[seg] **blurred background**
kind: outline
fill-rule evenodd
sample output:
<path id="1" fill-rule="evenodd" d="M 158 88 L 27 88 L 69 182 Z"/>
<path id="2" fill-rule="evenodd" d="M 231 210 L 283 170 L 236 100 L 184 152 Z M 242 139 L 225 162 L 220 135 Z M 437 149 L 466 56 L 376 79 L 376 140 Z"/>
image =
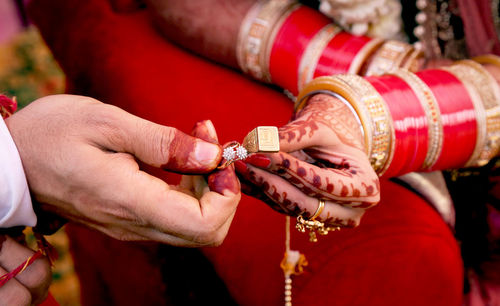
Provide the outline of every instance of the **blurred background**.
<path id="1" fill-rule="evenodd" d="M 44 43 L 36 28 L 31 25 L 27 19 L 23 7 L 27 0 L 0 0 L 0 93 L 16 98 L 20 109 L 36 99 L 47 95 L 64 93 L 65 87 L 65 79 L 64 75 L 53 58 L 50 52 Z M 69 251 L 69 244 L 63 228 L 55 234 L 46 238 L 57 250 L 60 258 L 54 263 L 53 272 L 53 282 L 49 291 L 61 305 L 79 305 L 79 284 L 78 279 L 74 272 L 72 260 Z M 28 228 L 26 232 L 28 244 L 34 245 L 34 238 Z"/>

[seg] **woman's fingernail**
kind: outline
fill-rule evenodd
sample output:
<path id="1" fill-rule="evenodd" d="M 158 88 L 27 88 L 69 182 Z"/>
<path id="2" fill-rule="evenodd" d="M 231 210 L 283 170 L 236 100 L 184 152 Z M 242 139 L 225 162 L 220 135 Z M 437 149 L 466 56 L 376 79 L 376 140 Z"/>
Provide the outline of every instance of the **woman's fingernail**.
<path id="1" fill-rule="evenodd" d="M 244 162 L 240 161 L 235 161 L 234 164 L 237 172 L 241 173 L 242 174 L 246 174 L 246 173 L 248 169 L 247 165 Z"/>
<path id="2" fill-rule="evenodd" d="M 271 159 L 268 157 L 262 154 L 253 154 L 251 155 L 244 161 L 250 164 L 259 168 L 267 168 L 269 167 L 271 163 Z"/>
<path id="3" fill-rule="evenodd" d="M 195 148 L 195 157 L 198 162 L 202 165 L 207 166 L 211 166 L 217 163 L 219 159 L 221 153 L 221 149 L 219 145 L 218 145 L 203 141 L 198 141 Z"/>

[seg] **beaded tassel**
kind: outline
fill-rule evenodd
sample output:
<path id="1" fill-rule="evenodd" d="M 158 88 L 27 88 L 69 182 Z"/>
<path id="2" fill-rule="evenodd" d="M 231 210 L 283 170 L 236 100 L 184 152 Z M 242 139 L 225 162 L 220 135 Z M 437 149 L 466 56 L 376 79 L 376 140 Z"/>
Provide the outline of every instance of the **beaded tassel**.
<path id="1" fill-rule="evenodd" d="M 292 275 L 299 275 L 303 273 L 304 267 L 308 265 L 305 255 L 300 253 L 299 251 L 293 250 L 290 249 L 290 217 L 286 215 L 286 226 L 285 231 L 286 235 L 285 244 L 285 252 L 284 257 L 280 264 L 285 276 L 285 287 L 284 294 L 285 306 L 292 306 Z"/>

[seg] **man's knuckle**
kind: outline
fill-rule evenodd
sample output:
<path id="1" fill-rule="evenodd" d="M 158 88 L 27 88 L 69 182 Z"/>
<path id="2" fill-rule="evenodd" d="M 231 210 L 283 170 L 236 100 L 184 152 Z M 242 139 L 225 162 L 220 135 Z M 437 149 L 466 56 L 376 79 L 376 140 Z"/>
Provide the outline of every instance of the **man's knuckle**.
<path id="1" fill-rule="evenodd" d="M 170 152 L 171 150 L 175 150 L 176 148 L 177 143 L 175 141 L 176 133 L 175 129 L 167 128 L 163 129 L 158 130 L 157 135 L 158 135 L 156 143 L 159 146 L 157 151 L 155 152 L 158 152 L 160 160 L 162 160 L 167 161 L 170 157 Z"/>
<path id="2" fill-rule="evenodd" d="M 196 242 L 200 243 L 204 245 L 212 245 L 217 239 L 217 231 L 216 227 L 212 224 L 208 223 L 203 224 L 205 225 L 200 226 L 199 231 L 196 238 Z"/>
<path id="3" fill-rule="evenodd" d="M 25 282 L 26 286 L 30 288 L 34 288 L 34 289 L 43 287 L 48 285 L 51 281 L 51 271 L 49 261 L 45 258 L 40 258 L 35 261 L 29 268 L 28 272 L 29 272 L 30 276 Z"/>
<path id="4" fill-rule="evenodd" d="M 13 286 L 9 288 L 8 292 L 6 297 L 2 298 L 3 301 L 0 301 L 0 305 L 16 305 L 22 306 L 27 305 L 31 305 L 32 299 L 31 293 L 30 293 L 28 289 L 23 286 L 19 285 Z M 5 304 L 1 304 L 4 302 L 5 300 Z"/>

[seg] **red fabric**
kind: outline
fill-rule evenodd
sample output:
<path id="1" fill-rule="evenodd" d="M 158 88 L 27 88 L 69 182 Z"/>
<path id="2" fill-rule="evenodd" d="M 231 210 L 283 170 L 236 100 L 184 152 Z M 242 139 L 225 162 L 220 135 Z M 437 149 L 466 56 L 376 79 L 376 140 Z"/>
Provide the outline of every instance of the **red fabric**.
<path id="1" fill-rule="evenodd" d="M 16 110 L 17 108 L 17 104 L 14 98 L 14 100 L 13 100 L 6 96 L 0 94 L 0 116 L 4 119 L 8 117 L 13 114 Z"/>
<path id="2" fill-rule="evenodd" d="M 101 0 L 36 0 L 31 3 L 31 13 L 52 50 L 66 72 L 73 91 L 87 94 L 159 123 L 171 125 L 188 132 L 197 119 L 212 119 L 222 142 L 240 139 L 256 125 L 283 125 L 291 115 L 293 105 L 281 94 L 231 71 L 192 55 L 167 43 L 153 28 L 145 12 L 122 15 L 114 13 L 106 2 Z M 379 206 L 369 211 L 359 228 L 329 234 L 316 244 L 308 243 L 306 235 L 292 231 L 292 247 L 306 253 L 309 263 L 304 274 L 294 278 L 293 298 L 296 305 L 460 305 L 462 296 L 462 267 L 458 248 L 452 234 L 435 211 L 413 193 L 392 182 L 382 181 L 383 199 Z M 279 266 L 284 250 L 284 217 L 257 200 L 243 196 L 228 236 L 221 247 L 203 250 L 236 302 L 242 305 L 279 305 L 283 303 L 283 276 Z M 111 304 L 130 305 L 142 298 L 140 305 L 168 303 L 168 297 L 159 296 L 165 288 L 162 283 L 169 273 L 158 274 L 180 263 L 158 259 L 150 249 L 158 246 L 119 242 L 86 229 L 70 230 L 77 269 L 81 273 L 83 295 L 89 304 Z M 176 278 L 186 274 L 194 280 L 201 277 L 201 272 L 182 272 L 178 275 L 170 275 L 175 281 L 164 286 L 175 285 Z M 172 180 L 174 176 L 154 170 L 165 179 Z M 159 299 L 149 299 L 149 294 Z"/>
<path id="3" fill-rule="evenodd" d="M 42 306 L 59 306 L 60 304 L 56 301 L 52 295 L 52 294 L 49 293 L 47 298 L 39 305 Z"/>
<path id="4" fill-rule="evenodd" d="M 496 12 L 492 12 L 492 0 L 457 0 L 464 26 L 467 48 L 471 57 L 490 53 L 494 53 L 500 56 L 500 44 L 493 20 L 492 14 L 499 14 Z"/>
<path id="5" fill-rule="evenodd" d="M 111 5 L 115 12 L 120 12 L 124 13 L 129 12 L 133 12 L 137 10 L 143 5 L 143 1 L 141 0 L 110 0 Z"/>

